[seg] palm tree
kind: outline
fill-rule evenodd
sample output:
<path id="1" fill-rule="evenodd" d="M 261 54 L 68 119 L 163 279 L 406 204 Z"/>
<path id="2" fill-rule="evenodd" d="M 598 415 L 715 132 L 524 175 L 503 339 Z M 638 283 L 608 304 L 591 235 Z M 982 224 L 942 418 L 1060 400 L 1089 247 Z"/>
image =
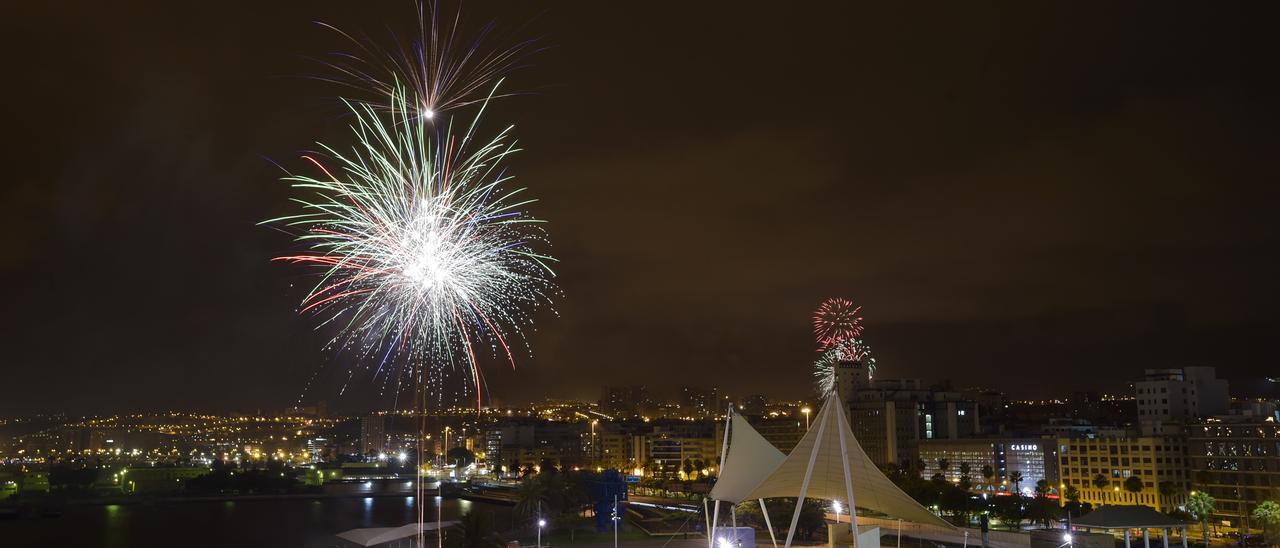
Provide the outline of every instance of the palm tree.
<path id="1" fill-rule="evenodd" d="M 491 548 L 504 546 L 496 538 L 491 521 L 480 512 L 472 510 L 460 516 L 458 523 L 447 530 L 445 538 L 447 545 L 451 548 Z"/>
<path id="2" fill-rule="evenodd" d="M 1264 535 L 1270 545 L 1280 544 L 1277 540 L 1280 535 L 1277 526 L 1280 526 L 1280 504 L 1275 501 L 1264 501 L 1255 508 L 1252 515 L 1255 519 L 1262 523 L 1264 530 Z"/>
<path id="3" fill-rule="evenodd" d="M 949 468 L 950 464 L 949 460 L 945 458 L 938 458 L 937 461 L 938 467 L 945 477 L 945 475 Z"/>
<path id="4" fill-rule="evenodd" d="M 1079 505 L 1081 495 L 1078 489 L 1073 485 L 1067 485 L 1062 494 L 1066 501 L 1065 508 L 1067 509 L 1069 517 L 1079 510 L 1080 504 Z"/>
<path id="5" fill-rule="evenodd" d="M 1043 497 L 1049 494 L 1050 490 L 1051 490 L 1048 483 L 1046 479 L 1041 479 L 1036 482 L 1034 489 L 1037 497 Z"/>
<path id="6" fill-rule="evenodd" d="M 1100 474 L 1096 474 L 1091 483 L 1095 489 L 1103 490 L 1107 488 L 1110 482 L 1107 476 Z"/>
<path id="7" fill-rule="evenodd" d="M 1130 476 L 1123 482 L 1123 487 L 1130 495 L 1131 500 L 1136 501 L 1136 495 L 1142 491 L 1144 486 L 1142 479 L 1137 476 Z"/>
<path id="8" fill-rule="evenodd" d="M 1163 497 L 1168 504 L 1166 505 L 1172 508 L 1175 504 L 1174 498 L 1178 496 L 1182 491 L 1177 483 L 1170 481 L 1160 481 L 1157 486 L 1159 494 Z"/>
<path id="9" fill-rule="evenodd" d="M 991 485 L 995 473 L 993 467 L 990 465 L 983 465 L 981 470 L 981 474 L 984 479 L 984 481 L 987 485 Z"/>
<path id="10" fill-rule="evenodd" d="M 1019 470 L 1014 470 L 1009 472 L 1009 481 L 1013 483 L 1014 487 L 1014 491 L 1020 493 L 1020 483 L 1023 479 L 1023 475 Z"/>
<path id="11" fill-rule="evenodd" d="M 1209 547 L 1208 519 L 1215 509 L 1215 505 L 1216 501 L 1213 497 L 1202 491 L 1194 491 L 1189 495 L 1186 505 L 1186 509 L 1194 515 L 1201 521 L 1203 538 L 1205 547 Z"/>
<path id="12" fill-rule="evenodd" d="M 517 515 L 523 517 L 528 517 L 533 515 L 538 509 L 540 504 L 548 499 L 547 485 L 536 476 L 532 476 L 524 478 L 517 492 L 517 503 L 514 510 Z"/>

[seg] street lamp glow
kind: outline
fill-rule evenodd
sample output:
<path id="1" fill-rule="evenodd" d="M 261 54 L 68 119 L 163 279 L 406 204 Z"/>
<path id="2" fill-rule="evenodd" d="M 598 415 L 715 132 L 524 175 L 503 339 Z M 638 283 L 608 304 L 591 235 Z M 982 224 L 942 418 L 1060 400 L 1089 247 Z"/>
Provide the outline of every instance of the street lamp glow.
<path id="1" fill-rule="evenodd" d="M 839 501 L 833 501 L 832 506 L 834 512 L 838 514 L 838 513 L 842 512 L 842 507 Z"/>
<path id="2" fill-rule="evenodd" d="M 1072 542 L 1072 535 L 1069 533 L 1064 533 L 1063 538 L 1064 542 L 1068 543 Z"/>
<path id="3" fill-rule="evenodd" d="M 545 527 L 546 525 L 546 520 L 544 519 L 539 519 L 537 523 L 539 528 Z"/>

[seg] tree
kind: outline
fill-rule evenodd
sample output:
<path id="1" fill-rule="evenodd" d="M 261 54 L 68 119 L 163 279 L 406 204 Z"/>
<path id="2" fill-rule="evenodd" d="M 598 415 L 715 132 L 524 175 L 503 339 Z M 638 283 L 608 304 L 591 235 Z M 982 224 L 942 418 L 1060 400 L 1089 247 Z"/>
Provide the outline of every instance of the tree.
<path id="1" fill-rule="evenodd" d="M 1268 500 L 1260 503 L 1253 511 L 1252 516 L 1263 525 L 1265 538 L 1270 545 L 1280 544 L 1280 503 Z"/>
<path id="2" fill-rule="evenodd" d="M 1100 474 L 1096 474 L 1092 481 L 1093 487 L 1097 489 L 1103 489 L 1107 488 L 1110 482 L 1106 475 Z"/>
<path id="3" fill-rule="evenodd" d="M 554 474 L 559 472 L 559 469 L 555 460 L 549 457 L 545 457 L 540 460 L 537 470 L 541 473 Z"/>
<path id="4" fill-rule="evenodd" d="M 1170 481 L 1162 481 L 1157 484 L 1159 494 L 1169 503 L 1168 506 L 1172 506 L 1174 501 L 1173 499 L 1181 493 L 1181 490 L 1177 483 Z"/>
<path id="5" fill-rule="evenodd" d="M 445 537 L 445 544 L 450 548 L 490 548 L 503 546 L 496 536 L 492 522 L 479 511 L 471 510 L 461 515 L 457 524 L 447 530 Z"/>
<path id="6" fill-rule="evenodd" d="M 962 462 L 959 467 L 960 475 L 960 480 L 958 485 L 967 492 L 972 486 L 972 479 L 970 475 L 971 469 L 971 465 L 966 462 Z"/>
<path id="7" fill-rule="evenodd" d="M 684 459 L 682 470 L 684 473 L 686 478 L 690 478 L 695 468 L 692 459 Z"/>
<path id="8" fill-rule="evenodd" d="M 995 473 L 993 467 L 990 465 L 983 465 L 981 470 L 981 474 L 987 484 L 990 485 Z"/>
<path id="9" fill-rule="evenodd" d="M 1068 485 L 1065 489 L 1063 495 L 1067 502 L 1064 506 L 1064 508 L 1069 516 L 1077 516 L 1081 515 L 1080 494 L 1079 490 L 1073 485 Z"/>
<path id="10" fill-rule="evenodd" d="M 540 504 L 544 502 L 547 498 L 547 492 L 546 483 L 542 481 L 536 476 L 525 476 L 517 491 L 517 502 L 514 511 L 518 516 L 525 517 L 531 517 L 539 510 Z"/>
<path id="11" fill-rule="evenodd" d="M 950 464 L 948 459 L 944 458 L 938 458 L 937 461 L 938 467 L 944 475 L 944 477 L 949 468 Z"/>
<path id="12" fill-rule="evenodd" d="M 1131 499 L 1136 499 L 1136 495 L 1142 491 L 1144 486 L 1143 480 L 1137 476 L 1130 476 L 1124 481 L 1123 486 L 1124 489 L 1131 494 Z"/>
<path id="13" fill-rule="evenodd" d="M 1215 509 L 1216 500 L 1213 497 L 1202 491 L 1195 491 L 1190 494 L 1186 504 L 1186 508 L 1201 521 L 1204 546 L 1209 547 L 1208 519 Z"/>
<path id="14" fill-rule="evenodd" d="M 1020 493 L 1020 483 L 1023 479 L 1023 474 L 1019 470 L 1014 470 L 1009 472 L 1009 481 L 1013 484 L 1014 488 L 1013 491 L 1019 493 Z"/>
<path id="15" fill-rule="evenodd" d="M 446 459 L 449 464 L 453 464 L 459 467 L 465 467 L 475 462 L 476 458 L 473 452 L 463 447 L 453 447 L 448 450 L 446 454 Z"/>
<path id="16" fill-rule="evenodd" d="M 1037 497 L 1043 497 L 1050 493 L 1051 489 L 1046 479 L 1041 479 L 1036 482 L 1034 489 L 1034 491 Z"/>
<path id="17" fill-rule="evenodd" d="M 954 485 L 944 485 L 942 489 L 939 505 L 943 511 L 950 512 L 955 523 L 961 525 L 967 525 L 970 511 L 970 495 L 967 489 Z"/>
<path id="18" fill-rule="evenodd" d="M 992 507 L 992 513 L 1004 523 L 1008 526 L 1010 530 L 1020 530 L 1021 521 L 1026 517 L 1026 498 L 1016 493 L 1009 496 L 998 496 L 993 498 Z"/>
<path id="19" fill-rule="evenodd" d="M 1030 503 L 1027 515 L 1033 522 L 1039 522 L 1047 528 L 1050 526 L 1051 522 L 1060 518 L 1061 512 L 1061 507 L 1053 500 L 1042 494 L 1035 497 Z"/>

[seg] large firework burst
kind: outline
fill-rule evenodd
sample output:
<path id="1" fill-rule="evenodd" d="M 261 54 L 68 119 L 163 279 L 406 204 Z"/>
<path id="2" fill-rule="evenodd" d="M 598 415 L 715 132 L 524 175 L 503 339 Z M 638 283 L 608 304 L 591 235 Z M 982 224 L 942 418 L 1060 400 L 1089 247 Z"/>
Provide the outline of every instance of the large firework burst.
<path id="1" fill-rule="evenodd" d="M 876 364 L 875 358 L 871 354 L 871 347 L 860 339 L 848 339 L 824 352 L 814 364 L 814 378 L 816 386 L 820 394 L 825 395 L 835 390 L 835 380 L 836 367 L 841 363 L 859 363 L 866 369 L 869 377 L 875 374 Z"/>
<path id="2" fill-rule="evenodd" d="M 477 126 L 484 108 L 456 134 L 451 122 L 439 130 L 416 109 L 412 93 L 401 88 L 391 91 L 388 113 L 366 103 L 348 103 L 355 118 L 352 128 L 357 143 L 347 154 L 322 144 L 325 159 L 305 156 L 323 176 L 296 175 L 284 178 L 302 193 L 295 200 L 306 212 L 270 221 L 306 230 L 298 239 L 308 251 L 277 259 L 319 267 L 324 275 L 303 301 L 302 310 L 320 315 L 323 323 L 340 327 L 332 345 L 358 353 L 378 373 L 422 383 L 437 380 L 427 369 L 460 369 L 470 376 L 479 406 L 482 380 L 475 350 L 486 344 L 515 364 L 509 340 L 530 323 L 529 311 L 548 302 L 554 290 L 551 257 L 541 250 L 548 245 L 538 221 L 522 209 L 534 200 L 523 198 L 523 188 L 503 189 L 510 180 L 502 165 L 515 150 L 509 127 L 487 142 L 477 139 Z"/>
<path id="3" fill-rule="evenodd" d="M 814 314 L 813 319 L 814 334 L 820 352 L 839 345 L 844 342 L 861 336 L 863 329 L 860 316 L 861 306 L 856 306 L 850 299 L 836 297 L 824 300 Z"/>

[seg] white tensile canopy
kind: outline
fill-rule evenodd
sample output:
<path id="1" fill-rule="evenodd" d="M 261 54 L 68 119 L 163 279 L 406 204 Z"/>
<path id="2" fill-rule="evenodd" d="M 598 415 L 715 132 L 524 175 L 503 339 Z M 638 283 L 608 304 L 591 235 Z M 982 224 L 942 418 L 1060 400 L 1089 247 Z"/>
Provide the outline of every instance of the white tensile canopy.
<path id="1" fill-rule="evenodd" d="M 779 497 L 799 497 L 785 544 L 790 547 L 804 497 L 845 501 L 850 508 L 858 507 L 908 521 L 951 528 L 952 526 L 925 508 L 896 486 L 872 463 L 855 438 L 838 397 L 831 394 L 806 433 L 790 455 L 784 456 L 739 416 L 734 413 L 731 422 L 732 442 L 726 450 L 720 476 L 710 494 L 710 499 L 735 503 Z M 857 538 L 856 520 L 851 519 L 852 533 Z"/>
<path id="2" fill-rule="evenodd" d="M 339 538 L 363 547 L 375 546 L 381 544 L 385 544 L 417 536 L 418 532 L 418 523 L 412 523 L 397 527 L 359 528 L 336 534 Z M 447 521 L 442 523 L 425 523 L 422 527 L 422 532 L 431 532 L 457 524 L 459 521 Z"/>

